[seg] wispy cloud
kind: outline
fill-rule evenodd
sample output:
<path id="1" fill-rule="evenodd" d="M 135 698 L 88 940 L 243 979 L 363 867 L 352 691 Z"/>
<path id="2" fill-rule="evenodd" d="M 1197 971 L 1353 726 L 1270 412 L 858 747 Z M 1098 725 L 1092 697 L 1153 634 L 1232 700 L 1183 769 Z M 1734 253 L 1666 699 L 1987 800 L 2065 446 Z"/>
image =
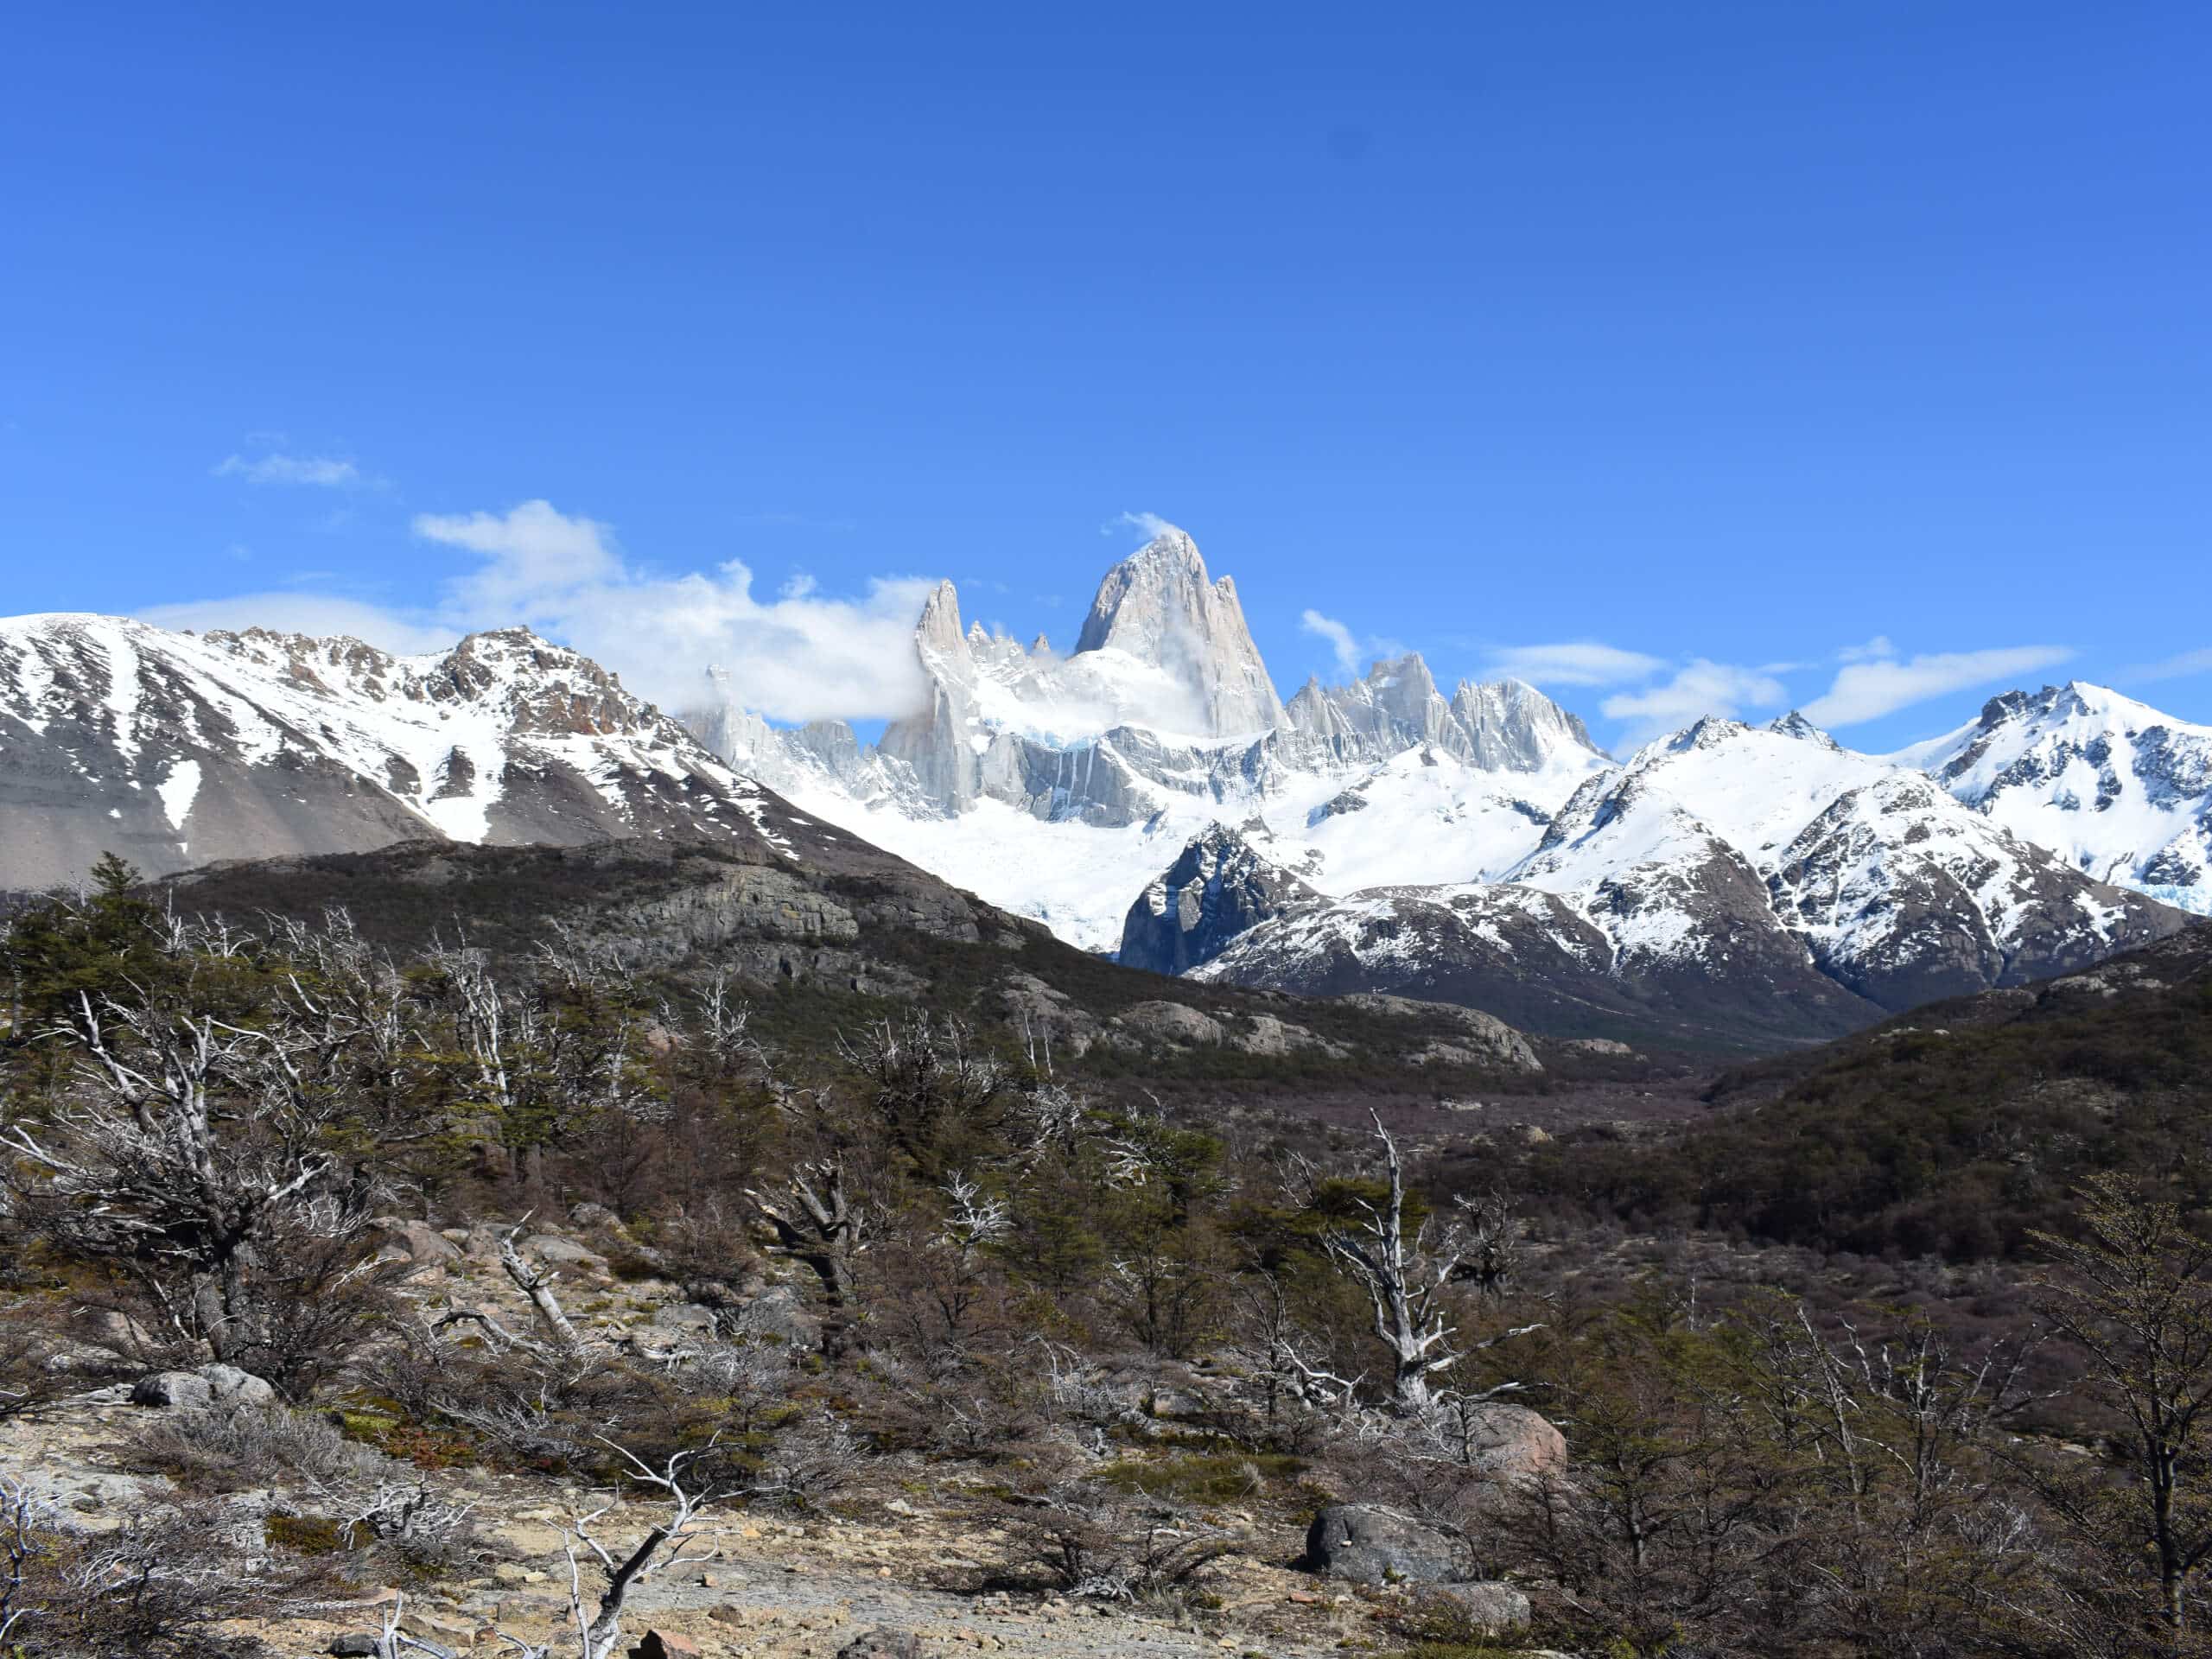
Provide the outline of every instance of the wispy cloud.
<path id="1" fill-rule="evenodd" d="M 1606 717 L 1629 723 L 1633 736 L 1673 730 L 1707 715 L 1732 718 L 1745 709 L 1774 707 L 1783 702 L 1787 694 L 1780 680 L 1761 670 L 1698 658 L 1679 669 L 1666 681 L 1635 692 L 1618 693 L 1605 699 L 1600 707 Z"/>
<path id="2" fill-rule="evenodd" d="M 1408 655 L 1408 648 L 1399 640 L 1385 636 L 1357 633 L 1348 625 L 1311 607 L 1301 613 L 1300 631 L 1328 641 L 1336 668 L 1347 680 L 1358 677 L 1364 666 L 1391 661 Z"/>
<path id="3" fill-rule="evenodd" d="M 2212 672 L 2212 646 L 2182 653 L 2159 661 L 2127 669 L 2120 677 L 2126 681 L 2152 682 Z"/>
<path id="4" fill-rule="evenodd" d="M 294 486 L 333 488 L 358 487 L 367 482 L 352 459 L 318 455 L 304 456 L 273 452 L 250 457 L 234 453 L 212 468 L 214 477 L 236 477 L 253 486 Z"/>
<path id="5" fill-rule="evenodd" d="M 1840 728 L 1869 721 L 1947 693 L 2042 671 L 2068 660 L 2075 654 L 2069 647 L 2031 645 L 1948 653 L 1923 654 L 1903 660 L 1889 653 L 1887 639 L 1872 642 L 1885 653 L 1847 659 L 1826 693 L 1802 707 L 1806 716 L 1825 728 Z"/>
<path id="6" fill-rule="evenodd" d="M 258 626 L 293 632 L 352 635 L 388 650 L 411 653 L 445 648 L 470 630 L 526 623 L 621 672 L 626 685 L 664 707 L 683 708 L 705 694 L 704 670 L 712 664 L 726 671 L 729 694 L 745 706 L 777 720 L 892 717 L 915 711 L 925 696 L 912 632 L 931 583 L 920 578 L 879 577 L 854 597 L 826 596 L 810 575 L 791 577 L 771 599 L 754 595 L 753 571 L 740 561 L 671 577 L 632 565 L 608 524 L 534 499 L 502 512 L 417 515 L 411 528 L 421 540 L 454 551 L 463 562 L 422 605 L 383 605 L 368 597 L 283 589 L 142 608 L 137 613 L 159 626 L 203 630 Z M 330 574 L 306 570 L 289 579 L 308 588 Z"/>
<path id="7" fill-rule="evenodd" d="M 1537 685 L 1592 687 L 1627 683 L 1649 679 L 1668 665 L 1659 658 L 1596 642 L 1571 642 L 1504 648 L 1490 652 L 1486 673 L 1516 678 Z"/>
<path id="8" fill-rule="evenodd" d="M 1101 535 L 1114 535 L 1122 531 L 1135 529 L 1149 541 L 1165 535 L 1182 533 L 1179 527 L 1157 514 L 1147 512 L 1124 512 L 1101 527 Z"/>
<path id="9" fill-rule="evenodd" d="M 1322 638 L 1330 643 L 1338 671 L 1348 678 L 1357 676 L 1360 665 L 1358 641 L 1348 626 L 1314 609 L 1307 608 L 1302 613 L 1300 623 L 1302 632 Z"/>

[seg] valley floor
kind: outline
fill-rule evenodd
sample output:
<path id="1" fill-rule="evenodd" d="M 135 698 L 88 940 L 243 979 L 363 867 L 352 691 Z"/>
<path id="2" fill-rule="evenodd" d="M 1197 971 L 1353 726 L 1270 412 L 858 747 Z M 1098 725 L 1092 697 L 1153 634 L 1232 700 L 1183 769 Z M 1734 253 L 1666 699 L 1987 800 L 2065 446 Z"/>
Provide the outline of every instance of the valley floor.
<path id="1" fill-rule="evenodd" d="M 702 1656 L 757 1656 L 760 1659 L 828 1659 L 867 1631 L 886 1626 L 918 1635 L 926 1656 L 988 1652 L 1017 1656 L 1260 1653 L 1285 1658 L 1335 1651 L 1372 1630 L 1372 1601 L 1389 1594 L 1324 1584 L 1290 1566 L 1303 1548 L 1300 1529 L 1242 1515 L 1243 1542 L 1211 1580 L 1218 1608 L 1171 1618 L 1139 1609 L 974 1588 L 1006 1559 L 1007 1535 L 941 1510 L 933 1497 L 880 1496 L 842 1501 L 816 1516 L 730 1510 L 706 1529 L 714 1559 L 639 1590 L 623 1626 L 633 1643 L 650 1629 L 689 1638 Z M 573 1506 L 597 1507 L 606 1494 L 524 1478 L 465 1471 L 440 1478 L 444 1495 L 476 1501 L 484 1521 L 474 1572 L 404 1596 L 405 1628 L 453 1649 L 493 1649 L 493 1630 L 534 1643 L 557 1642 L 568 1630 L 566 1571 L 556 1522 Z M 118 1527 L 149 1507 L 187 1502 L 211 1525 L 256 1535 L 282 1499 L 264 1489 L 195 1500 L 159 1476 L 133 1471 L 126 1442 L 148 1414 L 119 1385 L 79 1396 L 29 1421 L 0 1425 L 0 1477 L 24 1481 L 89 1530 Z M 378 1629 L 392 1590 L 380 1586 L 289 1615 L 232 1627 L 282 1655 L 321 1654 L 336 1637 Z M 607 1532 L 626 1541 L 648 1524 L 645 1505 L 611 1515 Z"/>

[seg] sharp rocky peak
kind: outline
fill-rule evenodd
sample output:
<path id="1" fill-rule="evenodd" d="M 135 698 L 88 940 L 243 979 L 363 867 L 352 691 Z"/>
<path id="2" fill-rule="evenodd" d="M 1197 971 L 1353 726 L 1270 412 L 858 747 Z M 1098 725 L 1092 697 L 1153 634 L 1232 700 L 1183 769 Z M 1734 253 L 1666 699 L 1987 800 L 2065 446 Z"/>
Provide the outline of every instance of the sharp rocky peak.
<path id="1" fill-rule="evenodd" d="M 1714 748 L 1746 734 L 1751 728 L 1742 721 L 1719 715 L 1705 715 L 1688 727 L 1659 741 L 1658 749 L 1666 753 L 1686 753 L 1693 750 Z"/>
<path id="2" fill-rule="evenodd" d="M 1835 739 L 1800 711 L 1794 709 L 1770 722 L 1766 729 L 1772 733 L 1816 743 L 1832 750 L 1840 750 L 1841 747 Z"/>
<path id="3" fill-rule="evenodd" d="M 1196 544 L 1185 532 L 1171 528 L 1108 572 L 1100 585 L 1077 639 L 1076 655 L 1116 649 L 1144 664 L 1169 671 L 1193 693 L 1206 737 L 1255 734 L 1287 728 L 1288 721 L 1249 628 L 1231 579 L 1211 580 Z"/>
<path id="4" fill-rule="evenodd" d="M 961 623 L 958 597 L 955 584 L 949 578 L 939 582 L 925 605 L 916 627 L 917 642 L 925 653 L 933 652 L 947 658 L 964 654 L 965 642 Z"/>

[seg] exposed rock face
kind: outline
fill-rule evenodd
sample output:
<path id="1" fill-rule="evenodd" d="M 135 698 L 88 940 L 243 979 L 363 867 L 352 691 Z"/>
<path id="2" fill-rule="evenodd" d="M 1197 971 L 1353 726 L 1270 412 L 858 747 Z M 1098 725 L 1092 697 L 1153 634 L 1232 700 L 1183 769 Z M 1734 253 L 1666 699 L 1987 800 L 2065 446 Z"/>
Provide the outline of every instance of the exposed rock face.
<path id="1" fill-rule="evenodd" d="M 194 636 L 118 618 L 59 613 L 0 620 L 0 887 L 35 888 L 78 879 L 104 849 L 157 874 L 219 859 L 368 849 L 424 836 L 496 845 L 662 835 L 709 841 L 747 832 L 759 792 L 678 725 L 628 693 L 598 664 L 518 628 L 473 635 L 442 654 L 399 658 L 350 639 L 315 639 L 252 630 Z"/>
<path id="2" fill-rule="evenodd" d="M 1128 911 L 1118 958 L 1123 964 L 1177 976 L 1215 957 L 1245 932 L 1295 906 L 1320 902 L 1319 893 L 1266 860 L 1235 830 L 1217 823 L 1187 844 L 1174 864 L 1147 888 Z"/>
<path id="3" fill-rule="evenodd" d="M 1474 1444 L 1470 1454 L 1473 1466 L 1502 1481 L 1520 1481 L 1567 1468 L 1567 1449 L 1564 1436 L 1556 1427 L 1533 1409 L 1495 1401 L 1478 1407 L 1471 1437 Z"/>
<path id="4" fill-rule="evenodd" d="M 1970 725 L 1892 757 L 1927 771 L 1965 804 L 2094 878 L 2134 887 L 2199 914 L 2212 914 L 2212 728 L 2185 723 L 2105 688 L 2075 682 L 2033 693 L 2013 691 L 1991 700 Z"/>
<path id="5" fill-rule="evenodd" d="M 1096 594 L 1078 639 L 1077 652 L 1117 650 L 1139 661 L 1170 668 L 1192 688 L 1203 718 L 1198 734 L 1211 737 L 1261 733 L 1285 726 L 1284 712 L 1246 624 L 1231 577 L 1210 582 L 1203 558 L 1188 534 L 1171 528 L 1109 573 Z"/>
<path id="6" fill-rule="evenodd" d="M 1454 1046 L 1485 1063 L 1530 1072 L 1543 1071 L 1542 1063 L 1522 1033 L 1487 1013 L 1474 1008 L 1387 995 L 1356 994 L 1343 999 L 1351 1005 L 1387 1016 L 1412 1017 L 1426 1014 L 1446 1018 L 1464 1034 Z M 1448 1056 L 1455 1065 L 1470 1062 Z"/>
<path id="7" fill-rule="evenodd" d="M 1417 653 L 1374 664 L 1364 680 L 1330 690 L 1312 679 L 1292 700 L 1287 709 L 1307 764 L 1322 758 L 1339 762 L 1373 763 L 1415 747 L 1428 746 L 1479 768 L 1499 772 L 1537 772 L 1575 757 L 1603 758 L 1582 722 L 1532 687 L 1513 679 L 1484 683 L 1461 682 L 1448 702 L 1440 695 L 1427 664 Z"/>
<path id="8" fill-rule="evenodd" d="M 1076 656 L 1056 659 L 1042 642 L 1033 652 L 975 627 L 962 632 L 957 590 L 947 582 L 935 590 L 916 628 L 916 648 L 930 692 L 926 709 L 891 724 L 859 781 L 852 774 L 858 746 L 822 727 L 776 736 L 774 753 L 741 715 L 709 711 L 692 717 L 695 728 L 724 734 L 772 784 L 810 778 L 836 780 L 844 793 L 924 813 L 958 814 L 988 798 L 1043 819 L 1074 818 L 1107 827 L 1138 823 L 1158 810 L 1160 789 L 1205 795 L 1258 781 L 1273 762 L 1265 735 L 1284 721 L 1227 579 L 1210 586 L 1188 537 L 1162 538 L 1108 575 Z"/>
<path id="9" fill-rule="evenodd" d="M 1141 1038 L 1177 1046 L 1217 1046 L 1224 1042 L 1228 1033 L 1221 1023 L 1202 1011 L 1178 1002 L 1160 1001 L 1138 1003 L 1123 1011 L 1113 1023 Z"/>

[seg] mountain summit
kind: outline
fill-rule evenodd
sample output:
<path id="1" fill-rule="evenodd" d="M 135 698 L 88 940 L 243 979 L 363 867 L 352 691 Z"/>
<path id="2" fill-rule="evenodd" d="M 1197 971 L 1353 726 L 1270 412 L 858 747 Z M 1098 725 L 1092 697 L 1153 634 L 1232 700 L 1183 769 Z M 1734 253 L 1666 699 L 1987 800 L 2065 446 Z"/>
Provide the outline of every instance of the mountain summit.
<path id="1" fill-rule="evenodd" d="M 1926 771 L 1968 806 L 2101 880 L 2122 883 L 2201 913 L 2212 913 L 2212 728 L 2183 722 L 2109 689 L 2076 681 L 2033 692 L 2013 691 L 1989 700 L 1976 721 L 1891 758 Z"/>
<path id="2" fill-rule="evenodd" d="M 1076 653 L 1112 650 L 1176 675 L 1190 688 L 1202 718 L 1200 734 L 1215 737 L 1251 734 L 1285 728 L 1285 712 L 1250 634 L 1231 577 L 1211 581 L 1203 557 L 1187 533 L 1170 528 L 1108 573 L 1101 583 L 1079 635 Z"/>
<path id="3" fill-rule="evenodd" d="M 1378 881 L 1481 877 L 1511 863 L 1603 756 L 1579 720 L 1524 683 L 1460 683 L 1447 700 L 1417 653 L 1376 664 L 1363 679 L 1335 688 L 1312 682 L 1285 707 L 1251 637 L 1233 580 L 1211 575 L 1190 536 L 1167 529 L 1104 574 L 1071 654 L 963 623 L 955 588 L 941 583 L 918 619 L 914 649 L 928 691 L 927 707 L 892 723 L 873 749 L 835 722 L 778 731 L 714 690 L 686 719 L 728 761 L 815 812 L 1095 950 L 1116 948 L 1128 900 L 1211 823 L 1259 820 L 1274 856 L 1329 893 Z"/>

